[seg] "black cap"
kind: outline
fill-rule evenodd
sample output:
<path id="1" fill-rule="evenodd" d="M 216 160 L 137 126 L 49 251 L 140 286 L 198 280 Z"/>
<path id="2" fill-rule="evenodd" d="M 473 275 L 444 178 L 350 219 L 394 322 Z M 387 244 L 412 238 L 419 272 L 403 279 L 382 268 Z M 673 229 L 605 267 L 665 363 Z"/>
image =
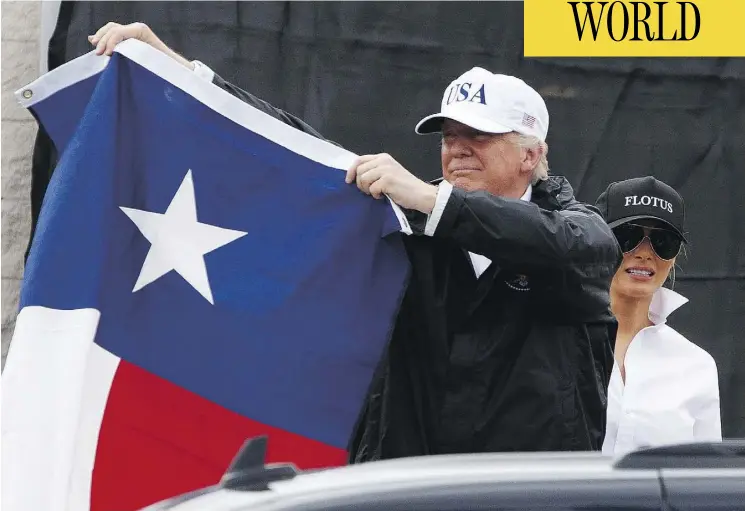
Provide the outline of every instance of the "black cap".
<path id="1" fill-rule="evenodd" d="M 612 228 L 628 222 L 640 219 L 653 219 L 661 221 L 670 226 L 683 240 L 687 241 L 684 235 L 684 203 L 682 198 L 673 188 L 651 176 L 647 176 L 611 183 L 608 187 L 597 199 L 596 204 L 607 223 Z"/>

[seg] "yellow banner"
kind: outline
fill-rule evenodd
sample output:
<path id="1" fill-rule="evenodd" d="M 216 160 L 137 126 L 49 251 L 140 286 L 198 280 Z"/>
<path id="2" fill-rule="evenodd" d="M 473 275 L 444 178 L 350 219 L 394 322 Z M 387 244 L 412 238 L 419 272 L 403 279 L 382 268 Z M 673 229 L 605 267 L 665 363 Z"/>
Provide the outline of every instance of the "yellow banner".
<path id="1" fill-rule="evenodd" d="M 524 0 L 524 56 L 530 57 L 745 57 L 745 0 L 633 1 L 622 0 L 607 1 Z"/>

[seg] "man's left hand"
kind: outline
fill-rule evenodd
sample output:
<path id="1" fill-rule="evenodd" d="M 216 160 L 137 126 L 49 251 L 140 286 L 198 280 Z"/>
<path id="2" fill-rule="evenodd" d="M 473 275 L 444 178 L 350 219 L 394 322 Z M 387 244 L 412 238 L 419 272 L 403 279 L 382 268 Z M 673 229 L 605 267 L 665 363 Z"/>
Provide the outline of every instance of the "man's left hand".
<path id="1" fill-rule="evenodd" d="M 438 188 L 421 180 L 412 174 L 388 154 L 381 154 L 360 156 L 347 171 L 346 182 L 350 184 L 355 182 L 361 191 L 378 199 L 386 195 L 394 202 L 403 208 L 416 210 L 426 214 L 430 214 L 435 204 Z"/>

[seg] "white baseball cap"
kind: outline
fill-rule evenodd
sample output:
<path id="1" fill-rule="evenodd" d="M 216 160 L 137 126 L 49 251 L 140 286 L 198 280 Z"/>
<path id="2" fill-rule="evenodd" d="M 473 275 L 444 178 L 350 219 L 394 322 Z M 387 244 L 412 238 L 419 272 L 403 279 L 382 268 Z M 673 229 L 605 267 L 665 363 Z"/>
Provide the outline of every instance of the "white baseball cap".
<path id="1" fill-rule="evenodd" d="M 516 132 L 526 135 L 533 135 L 545 142 L 549 124 L 549 117 L 546 105 L 540 94 L 522 80 L 512 76 L 491 73 L 487 70 L 479 67 L 475 67 L 460 76 L 449 85 L 444 92 L 440 112 L 426 117 L 417 124 L 415 131 L 419 134 L 440 133 L 443 119 L 451 119 L 486 133 L 499 133 Z"/>

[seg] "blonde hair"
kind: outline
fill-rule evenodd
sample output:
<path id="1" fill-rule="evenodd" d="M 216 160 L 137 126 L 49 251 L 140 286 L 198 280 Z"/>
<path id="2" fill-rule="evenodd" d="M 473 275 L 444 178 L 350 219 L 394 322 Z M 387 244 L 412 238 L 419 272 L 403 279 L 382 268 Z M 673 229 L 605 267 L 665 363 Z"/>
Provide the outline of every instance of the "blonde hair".
<path id="1" fill-rule="evenodd" d="M 516 133 L 518 145 L 523 148 L 540 149 L 541 153 L 540 159 L 534 168 L 531 184 L 535 185 L 540 181 L 548 179 L 549 167 L 547 159 L 548 149 L 548 145 L 537 137 L 535 136 Z"/>
<path id="2" fill-rule="evenodd" d="M 676 266 L 679 266 L 677 261 L 679 256 L 682 256 L 683 258 L 687 258 L 687 252 L 685 243 L 682 243 L 679 253 L 675 256 L 675 260 L 673 264 L 666 280 L 670 280 L 670 289 L 672 290 L 674 289 L 676 273 Z"/>

